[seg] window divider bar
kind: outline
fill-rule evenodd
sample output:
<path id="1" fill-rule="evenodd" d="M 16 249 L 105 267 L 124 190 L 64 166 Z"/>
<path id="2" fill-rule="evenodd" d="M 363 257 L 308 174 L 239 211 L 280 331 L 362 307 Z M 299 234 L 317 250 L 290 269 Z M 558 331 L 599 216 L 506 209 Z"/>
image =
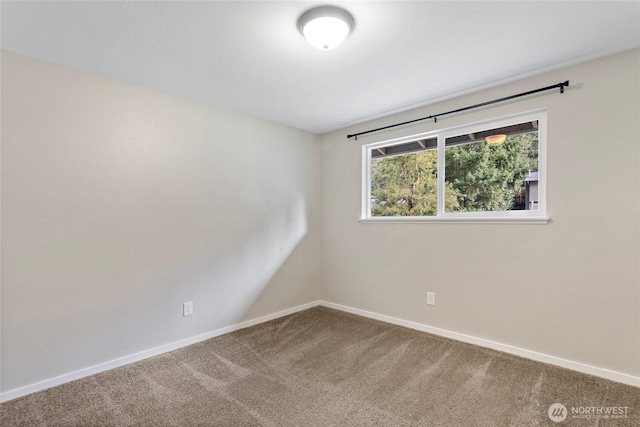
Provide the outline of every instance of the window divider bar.
<path id="1" fill-rule="evenodd" d="M 363 135 L 416 122 L 431 119 L 433 118 L 435 122 L 437 122 L 437 118 L 443 116 L 453 114 L 502 102 L 513 99 L 530 95 L 541 92 L 559 88 L 561 94 L 564 93 L 564 88 L 569 86 L 569 79 L 567 81 L 544 87 L 504 97 L 457 109 L 424 117 L 390 125 L 353 134 L 346 135 L 348 139 L 353 138 L 357 141 L 357 137 Z"/>
<path id="2" fill-rule="evenodd" d="M 437 216 L 442 216 L 445 212 L 445 160 L 446 138 L 440 134 L 438 135 L 437 148 L 438 152 L 437 163 L 438 172 L 437 181 Z"/>

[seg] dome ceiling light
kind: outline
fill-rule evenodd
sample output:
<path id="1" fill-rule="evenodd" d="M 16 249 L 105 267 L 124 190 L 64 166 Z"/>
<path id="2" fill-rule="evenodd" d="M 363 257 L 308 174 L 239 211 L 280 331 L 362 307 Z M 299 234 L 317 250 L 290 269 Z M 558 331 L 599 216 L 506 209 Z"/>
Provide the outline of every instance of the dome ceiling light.
<path id="1" fill-rule="evenodd" d="M 333 6 L 321 6 L 309 10 L 302 14 L 298 20 L 298 29 L 301 33 L 313 47 L 322 50 L 327 50 L 332 49 L 340 45 L 352 30 L 354 26 L 354 20 L 351 14 L 345 10 L 341 8 Z"/>

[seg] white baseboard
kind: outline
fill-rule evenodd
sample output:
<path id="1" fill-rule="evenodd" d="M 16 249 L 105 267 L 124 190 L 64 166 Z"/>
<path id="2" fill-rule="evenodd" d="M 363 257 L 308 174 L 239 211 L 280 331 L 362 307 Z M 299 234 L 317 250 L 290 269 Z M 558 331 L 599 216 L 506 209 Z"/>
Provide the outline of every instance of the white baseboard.
<path id="1" fill-rule="evenodd" d="M 146 350 L 92 366 L 22 387 L 4 392 L 0 394 L 0 402 L 5 402 L 23 396 L 85 377 L 109 370 L 129 364 L 209 339 L 228 333 L 301 311 L 319 305 L 319 300 L 264 316 L 195 336 Z"/>
<path id="2" fill-rule="evenodd" d="M 640 377 L 634 376 L 569 360 L 521 348 L 484 339 L 422 324 L 351 307 L 324 301 L 320 301 L 320 305 L 330 308 L 397 325 L 425 332 L 463 342 L 500 351 L 533 360 L 553 365 L 637 387 L 640 387 Z"/>
<path id="3" fill-rule="evenodd" d="M 409 328 L 467 343 L 489 348 L 533 360 L 596 376 L 640 388 L 640 378 L 626 374 L 592 366 L 529 350 L 422 324 L 351 307 L 319 300 L 219 329 L 126 356 L 22 387 L 4 392 L 0 394 L 0 402 L 5 402 L 23 396 L 95 374 L 129 364 L 225 334 L 314 307 L 318 305 Z"/>

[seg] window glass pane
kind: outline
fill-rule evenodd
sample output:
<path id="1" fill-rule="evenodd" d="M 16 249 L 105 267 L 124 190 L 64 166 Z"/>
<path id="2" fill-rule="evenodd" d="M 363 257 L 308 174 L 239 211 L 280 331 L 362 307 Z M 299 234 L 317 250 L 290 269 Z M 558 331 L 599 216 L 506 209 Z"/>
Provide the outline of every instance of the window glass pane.
<path id="1" fill-rule="evenodd" d="M 377 158 L 373 158 L 371 162 L 371 216 L 432 216 L 437 214 L 437 150 L 428 150 L 408 154 Z"/>
<path id="2" fill-rule="evenodd" d="M 449 203 L 445 205 L 445 212 L 467 212 L 521 210 L 536 210 L 538 206 L 538 142 L 537 121 L 447 138 L 445 147 L 445 195 L 456 199 L 457 203 Z M 491 136 L 501 136 L 495 141 L 491 141 Z"/>

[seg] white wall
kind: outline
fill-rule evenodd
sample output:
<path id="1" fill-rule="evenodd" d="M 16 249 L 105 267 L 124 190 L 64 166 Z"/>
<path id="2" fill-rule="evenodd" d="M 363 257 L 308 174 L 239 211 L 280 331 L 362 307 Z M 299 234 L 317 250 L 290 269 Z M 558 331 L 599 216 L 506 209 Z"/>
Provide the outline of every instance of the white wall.
<path id="1" fill-rule="evenodd" d="M 312 134 L 212 108 L 142 88 L 2 52 L 2 330 L 1 391 L 6 391 L 260 316 L 318 299 L 319 292 L 319 138 Z M 194 301 L 194 316 L 182 318 L 182 302 Z"/>
<path id="2" fill-rule="evenodd" d="M 377 120 L 322 135 L 322 242 L 323 300 L 375 312 L 635 376 L 640 376 L 640 238 L 639 219 L 640 51 L 634 50 Z M 489 224 L 358 224 L 361 199 L 361 146 L 368 143 L 540 108 L 548 108 L 548 211 L 552 222 L 547 225 Z M 402 127 L 348 140 L 345 135 L 441 112 L 561 82 L 570 79 L 571 87 L 563 94 L 544 94 L 490 108 Z M 426 291 L 436 291 L 436 307 L 426 306 Z M 425 84 L 436 84 L 425 70 Z M 529 272 L 532 261 L 537 265 L 535 275 Z"/>

